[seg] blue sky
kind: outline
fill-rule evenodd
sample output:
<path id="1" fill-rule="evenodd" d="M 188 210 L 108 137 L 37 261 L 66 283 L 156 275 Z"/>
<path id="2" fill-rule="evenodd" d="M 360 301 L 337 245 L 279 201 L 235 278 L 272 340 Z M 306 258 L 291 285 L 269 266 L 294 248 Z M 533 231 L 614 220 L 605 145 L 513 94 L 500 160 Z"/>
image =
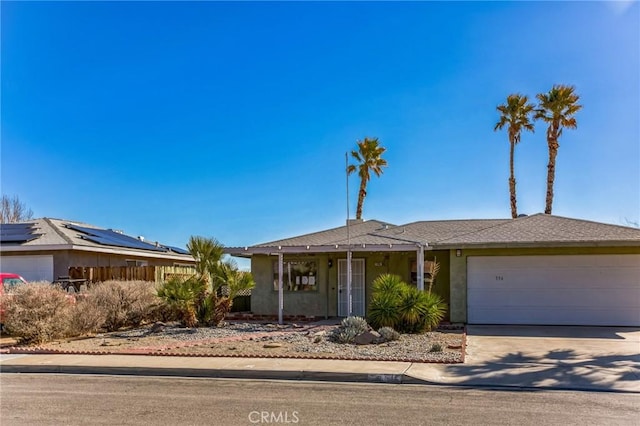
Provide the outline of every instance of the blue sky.
<path id="1" fill-rule="evenodd" d="M 577 116 L 578 129 L 565 131 L 559 145 L 553 214 L 619 224 L 640 221 L 640 8 L 636 2 L 491 2 L 325 3 L 15 2 L 2 1 L 1 44 L 1 193 L 18 196 L 39 216 L 73 219 L 184 247 L 190 235 L 214 236 L 228 246 L 243 246 L 342 225 L 346 219 L 345 155 L 363 136 L 378 137 L 387 150 L 388 167 L 381 178 L 371 180 L 363 216 L 399 224 L 417 220 L 510 217 L 508 190 L 508 145 L 506 132 L 492 131 L 498 117 L 495 107 L 516 91 L 533 97 L 559 83 L 575 85 L 584 107 Z M 535 134 L 524 134 L 515 154 L 519 212 L 529 214 L 544 211 L 547 153 L 544 124 L 538 123 Z M 351 177 L 351 213 L 355 212 L 357 176 Z"/>

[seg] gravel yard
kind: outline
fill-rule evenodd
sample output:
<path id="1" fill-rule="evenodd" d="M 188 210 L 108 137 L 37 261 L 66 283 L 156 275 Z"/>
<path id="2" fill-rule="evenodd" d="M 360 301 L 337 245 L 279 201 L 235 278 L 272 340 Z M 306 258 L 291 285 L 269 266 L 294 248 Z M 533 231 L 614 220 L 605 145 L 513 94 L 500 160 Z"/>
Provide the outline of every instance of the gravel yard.
<path id="1" fill-rule="evenodd" d="M 186 328 L 173 324 L 155 324 L 131 330 L 100 334 L 90 338 L 65 340 L 49 343 L 32 349 L 56 352 L 141 353 L 208 356 L 247 357 L 274 357 L 379 360 L 458 363 L 463 361 L 464 335 L 462 330 L 440 330 L 422 334 L 402 335 L 399 340 L 367 345 L 343 344 L 334 342 L 330 337 L 332 332 L 339 325 L 323 322 L 300 325 L 292 324 L 282 325 L 266 323 L 230 322 L 221 327 L 199 328 Z"/>

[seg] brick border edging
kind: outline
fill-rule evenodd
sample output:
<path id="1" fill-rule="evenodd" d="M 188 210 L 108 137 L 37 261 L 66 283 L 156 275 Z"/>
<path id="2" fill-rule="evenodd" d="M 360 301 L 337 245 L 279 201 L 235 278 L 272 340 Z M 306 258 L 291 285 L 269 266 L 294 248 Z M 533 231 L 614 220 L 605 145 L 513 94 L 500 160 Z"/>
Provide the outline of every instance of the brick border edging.
<path id="1" fill-rule="evenodd" d="M 178 357 L 199 358 L 256 358 L 279 359 L 310 359 L 333 360 L 366 361 L 397 362 L 404 362 L 428 364 L 460 364 L 464 362 L 463 360 L 452 361 L 440 360 L 428 360 L 397 357 L 359 357 L 304 354 L 275 354 L 253 353 L 231 354 L 184 353 L 160 351 L 156 352 L 150 351 L 142 351 L 138 352 L 134 350 L 121 352 L 109 351 L 82 351 L 50 349 L 39 347 L 28 349 L 16 348 L 8 348 L 8 354 L 58 355 L 108 355 L 141 356 Z"/>

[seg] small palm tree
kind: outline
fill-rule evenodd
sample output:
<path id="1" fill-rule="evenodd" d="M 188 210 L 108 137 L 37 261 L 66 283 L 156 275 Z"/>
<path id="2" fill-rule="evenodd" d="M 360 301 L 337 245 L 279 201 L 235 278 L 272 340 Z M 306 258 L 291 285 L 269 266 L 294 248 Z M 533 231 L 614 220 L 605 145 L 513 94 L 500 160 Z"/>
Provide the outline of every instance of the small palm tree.
<path id="1" fill-rule="evenodd" d="M 507 126 L 510 148 L 510 175 L 509 179 L 510 201 L 512 218 L 517 218 L 517 213 L 516 184 L 514 169 L 514 155 L 515 147 L 520 141 L 522 131 L 525 130 L 533 132 L 534 128 L 530 118 L 534 108 L 534 104 L 528 103 L 528 96 L 517 94 L 511 94 L 504 105 L 500 105 L 496 108 L 500 114 L 500 118 L 494 127 L 494 131 L 500 130 L 505 126 Z"/>
<path id="2" fill-rule="evenodd" d="M 350 174 L 357 170 L 360 178 L 360 184 L 356 214 L 356 219 L 361 219 L 364 201 L 367 194 L 366 188 L 371 177 L 370 172 L 372 172 L 379 177 L 383 172 L 382 168 L 387 166 L 387 161 L 381 157 L 387 149 L 379 145 L 378 137 L 370 139 L 365 136 L 364 140 L 357 142 L 358 150 L 351 152 L 352 157 L 356 160 L 357 164 L 347 166 L 347 173 Z"/>
<path id="3" fill-rule="evenodd" d="M 558 85 L 554 85 L 552 89 L 547 93 L 543 93 L 536 95 L 539 102 L 538 108 L 535 111 L 535 118 L 540 119 L 548 124 L 547 135 L 547 139 L 549 155 L 547 179 L 547 187 L 545 213 L 552 214 L 553 192 L 553 188 L 555 176 L 556 157 L 559 146 L 558 140 L 561 135 L 564 128 L 574 129 L 577 128 L 577 121 L 573 116 L 583 107 L 577 103 L 580 97 L 575 92 L 574 86 Z"/>

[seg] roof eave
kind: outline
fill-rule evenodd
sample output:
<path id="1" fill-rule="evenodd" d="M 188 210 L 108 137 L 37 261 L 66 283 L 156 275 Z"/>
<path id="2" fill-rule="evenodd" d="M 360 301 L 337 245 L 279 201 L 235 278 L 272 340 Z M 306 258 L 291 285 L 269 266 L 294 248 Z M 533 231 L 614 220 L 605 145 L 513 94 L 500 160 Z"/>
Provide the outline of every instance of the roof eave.
<path id="1" fill-rule="evenodd" d="M 354 252 L 400 252 L 413 251 L 419 249 L 420 245 L 416 243 L 408 244 L 351 244 L 350 246 L 346 244 L 323 245 L 317 246 L 287 246 L 231 247 L 224 248 L 224 253 L 229 255 L 241 257 L 249 257 L 254 254 L 264 254 L 268 255 L 281 253 L 286 254 L 325 253 L 331 253 L 351 251 Z M 427 244 L 423 244 L 425 249 L 432 249 Z"/>

